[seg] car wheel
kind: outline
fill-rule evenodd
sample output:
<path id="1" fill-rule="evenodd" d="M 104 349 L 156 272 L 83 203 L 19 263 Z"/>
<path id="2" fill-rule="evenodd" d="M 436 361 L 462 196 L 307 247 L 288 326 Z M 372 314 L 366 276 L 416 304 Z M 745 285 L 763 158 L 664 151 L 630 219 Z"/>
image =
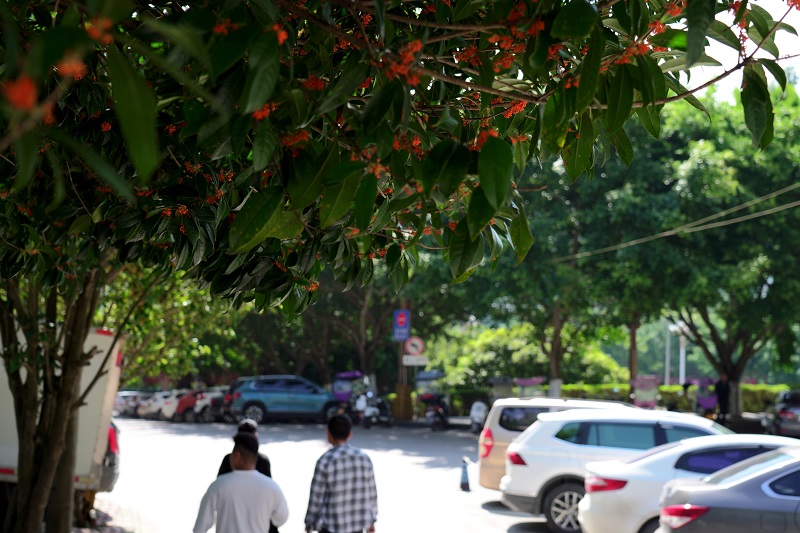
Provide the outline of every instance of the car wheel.
<path id="1" fill-rule="evenodd" d="M 544 507 L 544 513 L 547 520 L 547 527 L 554 533 L 573 533 L 581 531 L 578 519 L 578 505 L 585 493 L 583 486 L 576 483 L 564 483 L 553 488 L 548 494 L 545 500 Z"/>
<path id="2" fill-rule="evenodd" d="M 659 519 L 655 518 L 645 524 L 639 531 L 639 533 L 655 533 L 659 528 Z"/>
<path id="3" fill-rule="evenodd" d="M 205 407 L 201 412 L 199 416 L 199 421 L 203 423 L 210 423 L 214 422 L 214 416 L 213 416 L 209 407 Z"/>
<path id="4" fill-rule="evenodd" d="M 259 424 L 264 420 L 266 413 L 265 408 L 259 404 L 249 404 L 243 409 L 244 418 L 251 419 Z"/>
<path id="5" fill-rule="evenodd" d="M 183 418 L 184 422 L 189 423 L 194 423 L 196 420 L 195 414 L 193 409 L 190 408 L 183 412 Z"/>
<path id="6" fill-rule="evenodd" d="M 157 420 L 162 421 L 166 421 L 167 419 L 166 415 L 164 414 L 163 410 L 159 410 L 156 416 Z"/>

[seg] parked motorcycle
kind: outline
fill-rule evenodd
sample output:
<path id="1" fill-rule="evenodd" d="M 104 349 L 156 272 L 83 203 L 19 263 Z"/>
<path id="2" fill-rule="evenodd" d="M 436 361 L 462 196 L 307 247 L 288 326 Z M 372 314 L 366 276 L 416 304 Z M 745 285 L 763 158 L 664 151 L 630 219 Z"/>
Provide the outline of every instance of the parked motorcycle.
<path id="1" fill-rule="evenodd" d="M 374 425 L 383 424 L 390 428 L 395 423 L 391 411 L 391 406 L 382 398 L 375 396 L 371 391 L 366 393 L 366 406 L 363 412 L 362 424 L 364 428 L 368 428 Z"/>

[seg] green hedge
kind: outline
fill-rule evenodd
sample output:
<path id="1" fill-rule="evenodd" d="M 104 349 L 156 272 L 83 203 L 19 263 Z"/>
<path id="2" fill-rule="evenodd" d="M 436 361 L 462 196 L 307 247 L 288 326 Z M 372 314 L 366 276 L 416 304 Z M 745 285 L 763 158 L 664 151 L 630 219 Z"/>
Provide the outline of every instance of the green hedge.
<path id="1" fill-rule="evenodd" d="M 628 384 L 612 384 L 608 385 L 562 385 L 562 396 L 567 397 L 604 399 L 628 401 L 629 389 Z M 746 412 L 762 412 L 769 402 L 773 402 L 779 392 L 790 389 L 789 385 L 763 385 L 741 384 L 742 410 Z M 659 405 L 663 407 L 673 407 L 678 410 L 685 411 L 694 410 L 696 395 L 696 387 L 691 387 L 686 395 L 682 386 L 678 385 L 664 385 L 659 387 Z"/>

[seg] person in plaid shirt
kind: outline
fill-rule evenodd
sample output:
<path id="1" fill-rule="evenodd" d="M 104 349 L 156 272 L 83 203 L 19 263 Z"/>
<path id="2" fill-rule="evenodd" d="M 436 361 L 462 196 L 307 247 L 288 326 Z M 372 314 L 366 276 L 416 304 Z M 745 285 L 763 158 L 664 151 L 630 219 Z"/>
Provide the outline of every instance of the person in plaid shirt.
<path id="1" fill-rule="evenodd" d="M 366 454 L 348 443 L 352 435 L 352 423 L 346 415 L 336 415 L 329 420 L 327 430 L 327 440 L 333 447 L 321 456 L 317 462 L 311 485 L 308 509 L 305 519 L 306 533 L 314 530 L 324 533 L 352 533 L 375 532 L 374 524 L 377 518 L 377 493 L 372 462 Z"/>

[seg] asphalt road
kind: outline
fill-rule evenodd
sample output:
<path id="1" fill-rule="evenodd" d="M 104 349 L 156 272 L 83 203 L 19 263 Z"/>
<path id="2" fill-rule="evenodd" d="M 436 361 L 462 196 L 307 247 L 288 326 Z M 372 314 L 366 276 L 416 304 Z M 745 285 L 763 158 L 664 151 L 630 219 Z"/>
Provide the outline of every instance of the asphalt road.
<path id="1" fill-rule="evenodd" d="M 379 501 L 379 518 L 375 529 L 380 533 L 432 533 L 436 532 L 483 533 L 545 533 L 547 529 L 541 519 L 508 510 L 499 501 L 499 493 L 477 485 L 477 465 L 471 464 L 468 468 L 471 491 L 460 490 L 462 455 L 477 461 L 477 437 L 464 429 L 433 432 L 422 426 L 402 425 L 391 428 L 355 429 L 352 443 L 368 452 L 375 466 Z M 114 492 L 98 494 L 97 508 L 107 513 L 122 530 L 138 533 L 171 533 L 192 530 L 201 497 L 215 477 L 222 457 L 232 449 L 233 426 L 221 424 L 195 425 L 125 419 L 120 419 L 121 473 Z M 282 488 L 289 503 L 290 519 L 280 532 L 302 532 L 310 484 L 316 459 L 328 448 L 323 425 L 314 423 L 270 423 L 259 428 L 261 451 L 270 458 L 274 478 Z"/>

